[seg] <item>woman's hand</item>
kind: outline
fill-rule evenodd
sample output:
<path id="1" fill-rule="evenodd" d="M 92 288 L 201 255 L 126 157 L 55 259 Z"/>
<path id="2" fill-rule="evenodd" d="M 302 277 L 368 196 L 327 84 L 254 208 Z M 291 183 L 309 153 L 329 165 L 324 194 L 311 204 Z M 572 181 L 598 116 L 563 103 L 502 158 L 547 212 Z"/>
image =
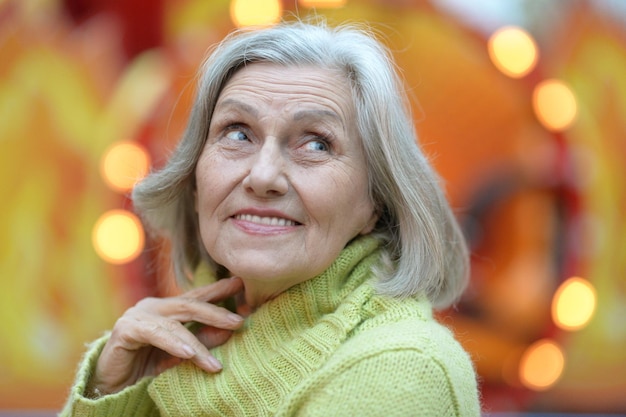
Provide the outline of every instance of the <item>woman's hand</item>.
<path id="1" fill-rule="evenodd" d="M 117 321 L 108 340 L 98 360 L 95 372 L 89 384 L 88 391 L 106 394 L 117 392 L 135 383 L 142 377 L 156 375 L 184 360 L 190 360 L 207 372 L 219 372 L 222 368 L 221 364 L 209 353 L 208 348 L 223 344 L 231 336 L 232 332 L 243 324 L 243 320 L 240 316 L 213 304 L 235 295 L 243 290 L 243 284 L 240 278 L 221 279 L 216 283 L 195 289 L 176 297 L 143 299 L 124 313 Z M 182 324 L 189 322 L 195 322 L 205 325 L 195 334 Z"/>

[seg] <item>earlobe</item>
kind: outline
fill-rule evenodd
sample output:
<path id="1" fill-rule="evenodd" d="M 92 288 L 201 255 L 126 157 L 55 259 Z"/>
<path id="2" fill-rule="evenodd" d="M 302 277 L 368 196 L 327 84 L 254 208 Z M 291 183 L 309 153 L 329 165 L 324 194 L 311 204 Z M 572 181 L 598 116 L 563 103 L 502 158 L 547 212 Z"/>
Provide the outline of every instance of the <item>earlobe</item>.
<path id="1" fill-rule="evenodd" d="M 377 223 L 380 216 L 379 215 L 378 211 L 374 210 L 373 211 L 371 217 L 362 229 L 359 234 L 361 235 L 365 235 L 371 232 L 375 227 L 376 223 Z"/>

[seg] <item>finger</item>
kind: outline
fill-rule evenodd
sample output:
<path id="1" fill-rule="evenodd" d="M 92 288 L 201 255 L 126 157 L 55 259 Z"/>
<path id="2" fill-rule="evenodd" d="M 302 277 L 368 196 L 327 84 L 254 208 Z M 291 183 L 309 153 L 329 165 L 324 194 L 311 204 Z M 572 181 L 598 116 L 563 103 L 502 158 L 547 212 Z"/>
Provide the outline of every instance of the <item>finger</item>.
<path id="1" fill-rule="evenodd" d="M 179 364 L 183 361 L 183 359 L 172 356 L 168 356 L 170 357 L 163 359 L 159 361 L 154 370 L 154 374 L 155 376 L 160 374 L 166 370 L 171 368 Z"/>
<path id="2" fill-rule="evenodd" d="M 232 336 L 233 332 L 228 330 L 208 327 L 204 327 L 195 335 L 201 343 L 208 348 L 212 348 L 223 344 Z M 198 361 L 194 358 L 190 359 L 198 366 L 206 371 L 213 373 L 216 372 L 215 364 L 219 365 L 219 369 L 217 371 L 221 370 L 222 366 L 212 355 L 208 360 L 208 364 L 207 365 L 206 360 Z"/>
<path id="3" fill-rule="evenodd" d="M 154 320 L 147 325 L 138 326 L 134 331 L 135 339 L 140 343 L 146 345 L 150 345 L 162 350 L 171 355 L 178 358 L 191 360 L 203 369 L 209 372 L 219 372 L 222 368 L 221 364 L 211 355 L 206 347 L 188 330 L 180 323 L 174 320 L 165 319 L 161 317 L 155 317 Z"/>
<path id="4" fill-rule="evenodd" d="M 199 341 L 205 346 L 209 349 L 223 344 L 232 336 L 233 332 L 228 330 L 205 326 L 198 330 L 195 334 Z"/>
<path id="5" fill-rule="evenodd" d="M 142 300 L 134 307 L 128 311 L 128 316 L 137 320 L 142 320 L 143 315 L 153 315 L 175 320 L 185 323 L 192 322 L 197 322 L 207 325 L 233 330 L 240 328 L 243 322 L 242 317 L 222 307 L 189 297 L 186 294 L 178 297 L 158 298 L 147 298 Z"/>
<path id="6" fill-rule="evenodd" d="M 193 289 L 183 294 L 187 297 L 197 299 L 198 301 L 211 302 L 217 302 L 233 296 L 244 289 L 243 281 L 238 277 L 230 277 L 232 278 L 221 279 L 214 283 Z"/>
<path id="7" fill-rule="evenodd" d="M 252 306 L 248 305 L 245 299 L 245 294 L 241 292 L 235 295 L 236 310 L 237 314 L 238 314 L 243 317 L 248 317 L 252 312 Z"/>
<path id="8" fill-rule="evenodd" d="M 168 301 L 168 305 L 161 308 L 161 315 L 177 320 L 184 323 L 193 322 L 197 322 L 208 326 L 212 326 L 224 329 L 233 330 L 240 328 L 244 319 L 239 315 L 230 311 L 225 308 L 208 303 L 199 301 L 185 297 L 179 297 Z"/>

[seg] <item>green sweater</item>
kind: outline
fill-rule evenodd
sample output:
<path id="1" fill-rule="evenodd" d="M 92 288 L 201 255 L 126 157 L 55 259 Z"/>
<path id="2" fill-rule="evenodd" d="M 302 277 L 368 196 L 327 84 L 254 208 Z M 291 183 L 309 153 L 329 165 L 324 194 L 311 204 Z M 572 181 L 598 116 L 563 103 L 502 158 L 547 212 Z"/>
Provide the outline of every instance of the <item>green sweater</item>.
<path id="1" fill-rule="evenodd" d="M 379 260 L 378 242 L 372 238 L 360 238 L 349 245 L 328 270 L 319 276 L 295 286 L 263 305 L 247 318 L 245 325 L 224 344 L 211 350 L 224 367 L 220 374 L 208 374 L 189 362 L 185 362 L 154 377 L 147 377 L 118 393 L 93 400 L 84 397 L 82 393 L 108 335 L 92 344 L 80 365 L 77 378 L 61 416 L 403 416 L 479 416 L 480 412 L 475 373 L 470 359 L 447 329 L 433 319 L 430 303 L 423 299 L 398 299 L 377 295 L 371 284 L 371 268 Z"/>

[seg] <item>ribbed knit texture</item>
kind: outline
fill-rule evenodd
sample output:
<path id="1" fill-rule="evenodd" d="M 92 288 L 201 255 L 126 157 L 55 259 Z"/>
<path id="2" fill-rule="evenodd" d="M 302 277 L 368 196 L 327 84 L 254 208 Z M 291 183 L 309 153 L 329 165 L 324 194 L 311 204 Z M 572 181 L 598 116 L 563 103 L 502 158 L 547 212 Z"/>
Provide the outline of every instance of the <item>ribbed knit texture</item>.
<path id="1" fill-rule="evenodd" d="M 193 416 L 379 416 L 480 416 L 475 376 L 470 360 L 448 331 L 433 320 L 430 305 L 424 300 L 407 299 L 401 300 L 376 295 L 370 282 L 372 266 L 379 260 L 378 242 L 370 237 L 363 237 L 350 244 L 324 274 L 295 286 L 263 305 L 246 319 L 244 327 L 235 333 L 227 343 L 211 350 L 225 368 L 218 374 L 208 374 L 188 361 L 153 378 L 147 378 L 117 394 L 93 401 L 80 397 L 89 373 L 83 369 L 93 369 L 98 352 L 96 347 L 88 354 L 64 415 Z M 153 406 L 145 405 L 150 398 Z"/>

